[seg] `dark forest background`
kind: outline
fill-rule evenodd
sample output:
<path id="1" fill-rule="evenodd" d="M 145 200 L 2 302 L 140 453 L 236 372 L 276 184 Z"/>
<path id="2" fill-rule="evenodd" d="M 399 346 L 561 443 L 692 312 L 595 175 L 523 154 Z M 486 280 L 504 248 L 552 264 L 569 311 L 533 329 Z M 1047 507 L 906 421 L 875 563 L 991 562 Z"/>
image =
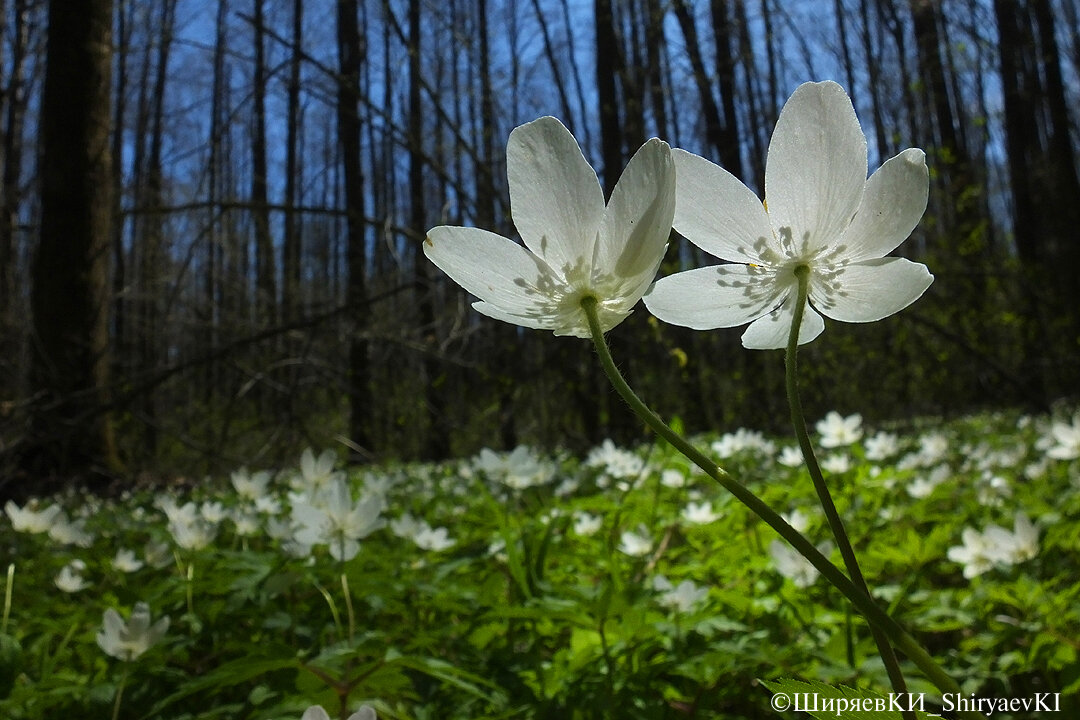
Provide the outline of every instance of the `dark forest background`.
<path id="1" fill-rule="evenodd" d="M 39 490 L 47 480 L 185 476 L 291 462 L 304 446 L 334 447 L 358 460 L 435 458 L 521 443 L 582 448 L 609 436 L 627 443 L 645 438 L 640 426 L 609 391 L 588 342 L 500 324 L 473 313 L 463 292 L 423 259 L 424 231 L 439 223 L 475 225 L 513 236 L 505 182 L 504 141 L 514 125 L 555 114 L 573 131 L 609 191 L 631 154 L 651 135 L 711 158 L 761 192 L 768 139 L 782 103 L 802 80 L 836 79 L 849 91 L 868 137 L 872 168 L 909 145 L 927 150 L 932 182 L 929 212 L 900 253 L 928 264 L 937 281 L 915 306 L 871 326 L 835 324 L 800 355 L 810 417 L 835 409 L 882 421 L 1011 405 L 1039 409 L 1078 393 L 1080 192 L 1077 169 L 1080 113 L 1080 1 L 1067 0 L 103 0 L 0 0 L 0 494 Z M 691 431 L 786 427 L 781 353 L 742 350 L 739 330 L 698 333 L 658 323 L 642 307 L 610 337 L 621 366 L 645 398 Z M 663 274 L 712 261 L 674 235 Z"/>

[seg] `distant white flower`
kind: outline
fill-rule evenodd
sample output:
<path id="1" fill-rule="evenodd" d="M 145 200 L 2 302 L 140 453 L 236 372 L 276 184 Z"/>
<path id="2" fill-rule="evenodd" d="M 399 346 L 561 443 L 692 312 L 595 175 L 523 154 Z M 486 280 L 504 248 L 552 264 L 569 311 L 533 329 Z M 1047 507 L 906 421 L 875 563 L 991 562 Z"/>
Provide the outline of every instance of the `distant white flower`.
<path id="1" fill-rule="evenodd" d="M 832 474 L 840 474 L 845 473 L 851 470 L 853 466 L 850 456 L 844 453 L 832 453 L 821 461 L 821 467 L 826 471 Z"/>
<path id="2" fill-rule="evenodd" d="M 127 573 L 136 572 L 144 566 L 144 563 L 136 558 L 133 551 L 126 549 L 118 549 L 112 561 L 113 568 L 120 572 Z"/>
<path id="3" fill-rule="evenodd" d="M 421 530 L 428 526 L 425 523 L 414 518 L 411 513 L 405 512 L 398 518 L 389 520 L 389 527 L 392 533 L 396 536 L 404 539 L 413 540 Z"/>
<path id="4" fill-rule="evenodd" d="M 923 499 L 930 496 L 937 485 L 926 478 L 919 477 L 913 480 L 906 486 L 906 490 L 909 496 L 916 499 Z"/>
<path id="5" fill-rule="evenodd" d="M 899 450 L 899 440 L 897 435 L 881 431 L 874 436 L 867 438 L 864 444 L 866 459 L 878 462 L 886 460 L 895 455 Z"/>
<path id="6" fill-rule="evenodd" d="M 646 535 L 637 533 L 630 531 L 624 531 L 621 535 L 619 549 L 622 553 L 635 557 L 640 557 L 648 554 L 652 547 L 652 540 Z"/>
<path id="7" fill-rule="evenodd" d="M 699 503 L 691 502 L 682 510 L 681 517 L 690 524 L 707 524 L 713 522 L 721 517 L 721 514 L 714 511 L 710 501 L 703 501 Z"/>
<path id="8" fill-rule="evenodd" d="M 260 523 L 258 517 L 249 509 L 237 508 L 229 515 L 234 525 L 236 534 L 241 537 L 251 537 L 257 535 L 260 530 Z"/>
<path id="9" fill-rule="evenodd" d="M 683 488 L 686 484 L 686 476 L 678 469 L 669 468 L 662 471 L 661 476 L 661 484 L 666 487 L 673 488 Z"/>
<path id="10" fill-rule="evenodd" d="M 800 509 L 796 509 L 789 513 L 781 513 L 781 517 L 799 533 L 804 533 L 809 529 L 810 523 L 810 517 Z"/>
<path id="11" fill-rule="evenodd" d="M 733 433 L 725 433 L 719 440 L 712 443 L 711 450 L 721 459 L 726 459 L 744 451 L 757 451 L 764 455 L 771 455 L 775 450 L 775 445 L 764 438 L 761 432 L 749 430 L 745 428 L 740 428 Z"/>
<path id="12" fill-rule="evenodd" d="M 512 218 L 525 247 L 480 228 L 438 226 L 430 230 L 423 246 L 426 257 L 479 300 L 472 307 L 484 315 L 526 327 L 549 330 L 558 335 L 591 336 L 580 302 L 586 296 L 595 297 L 601 329 L 605 332 L 622 322 L 652 282 L 667 245 L 675 203 L 675 173 L 668 144 L 655 138 L 645 143 L 628 164 L 605 207 L 604 192 L 571 133 L 556 118 L 544 117 L 516 128 L 509 136 L 506 155 Z"/>
<path id="13" fill-rule="evenodd" d="M 310 706 L 304 713 L 300 720 L 331 720 L 327 712 L 320 706 Z M 377 716 L 375 711 L 371 706 L 363 705 L 357 712 L 350 715 L 347 720 L 377 720 Z"/>
<path id="14" fill-rule="evenodd" d="M 662 594 L 657 600 L 663 605 L 672 608 L 679 612 L 689 612 L 708 595 L 708 588 L 698 586 L 690 580 L 684 580 L 675 587 L 664 575 L 658 575 L 653 577 L 653 588 Z"/>
<path id="15" fill-rule="evenodd" d="M 644 461 L 634 453 L 617 447 L 610 439 L 605 439 L 601 445 L 592 449 L 586 460 L 586 466 L 603 468 L 604 473 L 612 478 L 619 479 L 637 478 L 644 471 Z"/>
<path id="16" fill-rule="evenodd" d="M 433 528 L 425 526 L 417 533 L 413 539 L 416 545 L 422 549 L 436 552 L 440 552 L 453 547 L 457 542 L 453 539 L 448 537 L 448 531 L 446 527 Z"/>
<path id="17" fill-rule="evenodd" d="M 555 471 L 554 465 L 542 459 L 536 451 L 524 445 L 519 445 L 510 453 L 498 453 L 486 448 L 482 449 L 472 465 L 475 469 L 482 472 L 490 479 L 503 484 L 513 490 L 523 490 L 530 487 L 546 484 L 554 477 Z"/>
<path id="18" fill-rule="evenodd" d="M 150 541 L 144 547 L 143 556 L 147 563 L 153 567 L 160 568 L 167 566 L 174 561 L 172 549 L 167 542 L 156 542 Z"/>
<path id="19" fill-rule="evenodd" d="M 599 531 L 603 523 L 603 518 L 599 516 L 595 516 L 583 511 L 574 512 L 574 518 L 573 527 L 575 534 L 583 537 L 592 535 Z"/>
<path id="20" fill-rule="evenodd" d="M 803 456 L 801 451 L 798 447 L 792 446 L 787 446 L 782 449 L 778 462 L 782 465 L 792 468 L 800 467 L 803 463 Z"/>
<path id="21" fill-rule="evenodd" d="M 335 472 L 334 468 L 337 461 L 336 453 L 332 450 L 325 450 L 320 455 L 316 456 L 310 447 L 303 451 L 300 460 L 300 475 L 293 487 L 307 488 L 316 491 L 341 477 L 343 473 Z"/>
<path id="22" fill-rule="evenodd" d="M 1080 410 L 1073 417 L 1071 424 L 1060 422 L 1054 422 L 1050 429 L 1051 436 L 1055 444 L 1046 451 L 1048 457 L 1060 460 L 1071 460 L 1080 458 Z"/>
<path id="23" fill-rule="evenodd" d="M 267 515 L 277 515 L 281 513 L 282 509 L 281 501 L 277 498 L 269 495 L 266 495 L 255 499 L 254 504 L 255 511 L 260 514 Z"/>
<path id="24" fill-rule="evenodd" d="M 74 521 L 70 521 L 65 512 L 60 512 L 55 518 L 48 532 L 50 539 L 60 544 L 67 545 L 76 545 L 80 547 L 87 548 L 93 544 L 93 537 L 85 528 L 85 520 L 81 519 Z"/>
<path id="25" fill-rule="evenodd" d="M 845 417 L 834 411 L 830 411 L 824 418 L 816 423 L 816 429 L 820 436 L 820 445 L 825 448 L 835 448 L 850 445 L 862 438 L 862 417 L 858 413 Z"/>
<path id="26" fill-rule="evenodd" d="M 381 496 L 369 495 L 354 503 L 349 487 L 343 477 L 334 479 L 307 502 L 299 503 L 292 508 L 292 517 L 295 527 L 294 539 L 302 545 L 310 546 L 324 544 L 328 546 L 331 556 L 337 560 L 351 560 L 359 550 L 359 541 L 385 525 L 387 521 L 379 516 L 385 506 L 385 502 Z"/>
<path id="27" fill-rule="evenodd" d="M 947 558 L 964 566 L 963 572 L 964 578 L 971 579 L 992 569 L 995 563 L 995 556 L 999 555 L 996 546 L 990 544 L 984 534 L 972 528 L 965 528 L 962 532 L 962 545 L 950 547 L 947 551 Z"/>
<path id="28" fill-rule="evenodd" d="M 57 517 L 61 512 L 61 506 L 53 505 L 41 510 L 37 510 L 35 501 L 28 502 L 23 508 L 19 508 L 14 502 L 9 500 L 5 505 L 5 512 L 8 516 L 15 531 L 36 534 L 49 531 Z"/>
<path id="29" fill-rule="evenodd" d="M 84 579 L 81 573 L 87 568 L 83 561 L 77 559 L 73 560 L 63 567 L 54 579 L 54 583 L 61 591 L 69 593 L 75 593 L 89 587 L 90 583 Z"/>
<path id="30" fill-rule="evenodd" d="M 205 520 L 213 525 L 220 524 L 229 516 L 222 503 L 217 501 L 205 501 L 200 507 L 200 514 Z"/>
<path id="31" fill-rule="evenodd" d="M 176 524 L 187 525 L 194 523 L 199 518 L 198 509 L 193 502 L 188 502 L 181 506 L 177 504 L 176 499 L 169 495 L 160 495 L 155 499 L 154 504 L 163 512 L 164 512 L 170 523 Z"/>
<path id="32" fill-rule="evenodd" d="M 1025 513 L 1019 511 L 1014 518 L 1013 543 L 1010 558 L 1013 563 L 1017 563 L 1033 559 L 1039 554 L 1039 531 L 1032 523 Z"/>
<path id="33" fill-rule="evenodd" d="M 269 471 L 261 471 L 250 474 L 246 468 L 242 468 L 230 474 L 230 481 L 239 496 L 243 499 L 254 501 L 266 496 L 271 476 Z"/>
<path id="34" fill-rule="evenodd" d="M 819 576 L 819 571 L 804 557 L 784 541 L 778 539 L 771 541 L 769 549 L 770 555 L 777 570 L 781 575 L 790 580 L 796 587 L 805 588 L 813 584 Z M 825 542 L 817 546 L 818 550 L 827 557 L 832 550 L 832 543 Z"/>
<path id="35" fill-rule="evenodd" d="M 785 347 L 793 318 L 798 285 L 797 268 L 809 268 L 809 300 L 798 336 L 799 344 L 810 342 L 825 328 L 821 314 L 842 322 L 871 322 L 892 315 L 918 299 L 934 280 L 925 266 L 898 257 L 884 257 L 908 237 L 926 210 L 929 176 L 922 149 L 906 149 L 867 179 L 867 144 L 850 99 L 836 82 L 806 83 L 797 88 L 781 112 L 769 148 L 765 177 L 765 203 L 725 169 L 681 149 L 672 151 L 677 171 L 677 202 L 673 228 L 707 253 L 732 262 L 679 273 L 660 279 L 644 298 L 649 311 L 663 321 L 702 330 L 751 324 L 741 338 L 746 348 L 765 349 Z"/>
<path id="36" fill-rule="evenodd" d="M 151 614 L 147 603 L 138 602 L 126 623 L 115 610 L 110 608 L 105 611 L 103 619 L 103 627 L 97 634 L 97 643 L 106 654 L 125 661 L 135 660 L 163 638 L 169 626 L 169 619 L 166 615 L 151 626 Z"/>
<path id="37" fill-rule="evenodd" d="M 940 433 L 929 433 L 919 438 L 920 448 L 918 452 L 919 463 L 925 467 L 937 464 L 943 460 L 947 454 L 949 449 L 949 439 Z"/>
<path id="38" fill-rule="evenodd" d="M 167 527 L 177 546 L 183 549 L 192 550 L 200 550 L 210 545 L 216 538 L 218 527 L 202 518 L 195 518 L 188 521 L 181 519 L 169 523 Z"/>

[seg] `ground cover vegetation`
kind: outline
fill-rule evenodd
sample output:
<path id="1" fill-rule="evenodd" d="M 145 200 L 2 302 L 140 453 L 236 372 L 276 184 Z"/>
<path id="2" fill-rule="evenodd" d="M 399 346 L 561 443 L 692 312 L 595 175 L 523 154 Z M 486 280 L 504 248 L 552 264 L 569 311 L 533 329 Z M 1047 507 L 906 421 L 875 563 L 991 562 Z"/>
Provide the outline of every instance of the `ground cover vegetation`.
<path id="1" fill-rule="evenodd" d="M 9 563 L 0 640 L 0 714 L 17 720 L 63 716 L 140 718 L 296 718 L 316 703 L 343 719 L 367 703 L 383 718 L 680 718 L 777 717 L 761 680 L 800 678 L 860 688 L 889 686 L 866 624 L 844 608 L 843 598 L 768 528 L 663 442 L 624 448 L 608 440 L 582 455 L 519 448 L 450 462 L 344 468 L 331 452 L 310 452 L 280 469 L 242 469 L 178 489 L 148 488 L 105 499 L 72 491 L 5 507 L 0 544 Z M 1080 566 L 1080 416 L 1060 412 L 1049 417 L 1001 413 L 876 428 L 832 412 L 817 423 L 815 435 L 833 491 L 876 597 L 923 643 L 966 692 L 987 698 L 1059 693 L 1063 712 L 1075 711 L 1080 683 Z M 742 428 L 693 440 L 832 555 L 826 526 L 798 450 L 791 441 Z M 911 691 L 935 693 L 915 669 L 905 666 Z"/>

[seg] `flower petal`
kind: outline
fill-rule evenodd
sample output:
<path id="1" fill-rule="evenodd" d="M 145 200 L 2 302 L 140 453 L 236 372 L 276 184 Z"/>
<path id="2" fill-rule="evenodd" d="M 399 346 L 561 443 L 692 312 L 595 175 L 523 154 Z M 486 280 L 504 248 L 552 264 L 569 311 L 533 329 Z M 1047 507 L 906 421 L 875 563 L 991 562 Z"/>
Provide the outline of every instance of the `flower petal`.
<path id="1" fill-rule="evenodd" d="M 591 262 L 597 234 L 605 209 L 604 196 L 595 172 L 584 158 L 574 136 L 554 117 L 544 117 L 513 129 L 507 147 L 507 168 L 512 215 L 516 227 L 525 245 L 555 270 L 564 273 L 567 266 L 573 267 Z"/>
<path id="2" fill-rule="evenodd" d="M 742 344 L 749 349 L 777 349 L 786 348 L 793 318 L 795 304 L 789 295 L 788 300 L 779 308 L 752 323 L 742 335 Z M 824 320 L 813 308 L 808 306 L 804 312 L 799 335 L 799 345 L 805 344 L 816 338 L 824 329 Z"/>
<path id="3" fill-rule="evenodd" d="M 551 289 L 561 284 L 561 279 L 525 249 L 506 238 L 478 228 L 440 226 L 430 230 L 424 244 L 425 255 L 456 282 L 479 299 L 510 313 L 536 312 L 541 304 L 547 302 Z"/>
<path id="4" fill-rule="evenodd" d="M 934 280 L 926 266 L 906 259 L 890 257 L 863 261 L 843 268 L 835 278 L 837 288 L 822 292 L 821 286 L 812 282 L 810 292 L 810 300 L 818 310 L 830 318 L 845 322 L 872 322 L 891 315 L 908 306 L 922 295 Z"/>
<path id="5" fill-rule="evenodd" d="M 553 329 L 552 320 L 539 312 L 537 308 L 533 308 L 515 311 L 505 309 L 491 303 L 481 301 L 472 304 L 473 309 L 482 314 L 491 318 L 532 329 Z"/>
<path id="6" fill-rule="evenodd" d="M 768 216 L 761 201 L 746 185 L 722 168 L 706 159 L 680 149 L 673 149 L 672 154 L 676 168 L 676 192 L 677 200 L 673 224 L 678 232 L 707 253 L 728 261 L 759 264 L 762 260 L 761 247 L 773 244 L 773 236 Z"/>
<path id="7" fill-rule="evenodd" d="M 869 178 L 865 187 L 862 203 L 851 224 L 842 237 L 840 243 L 846 246 L 842 256 L 853 261 L 883 257 L 902 243 L 918 224 L 926 208 L 928 193 L 928 171 L 923 150 L 911 147 L 890 159 Z"/>
<path id="8" fill-rule="evenodd" d="M 593 266 L 594 280 L 597 274 L 612 274 L 621 279 L 642 279 L 630 285 L 640 290 L 635 303 L 651 282 L 663 257 L 670 234 L 675 205 L 675 167 L 668 144 L 654 137 L 643 145 L 632 158 L 615 186 L 601 223 Z"/>
<path id="9" fill-rule="evenodd" d="M 782 110 L 769 146 L 765 183 L 769 216 L 778 237 L 783 237 L 782 228 L 790 229 L 794 253 L 799 256 L 837 242 L 859 207 L 867 174 L 867 152 L 866 141 L 849 98 L 841 87 L 833 82 L 803 84 L 797 88 Z"/>
<path id="10" fill-rule="evenodd" d="M 780 291 L 770 278 L 762 276 L 767 270 L 740 264 L 731 264 L 699 268 L 675 274 L 659 279 L 644 297 L 645 305 L 653 315 L 664 322 L 700 330 L 739 326 L 761 317 L 777 306 L 781 300 Z"/>

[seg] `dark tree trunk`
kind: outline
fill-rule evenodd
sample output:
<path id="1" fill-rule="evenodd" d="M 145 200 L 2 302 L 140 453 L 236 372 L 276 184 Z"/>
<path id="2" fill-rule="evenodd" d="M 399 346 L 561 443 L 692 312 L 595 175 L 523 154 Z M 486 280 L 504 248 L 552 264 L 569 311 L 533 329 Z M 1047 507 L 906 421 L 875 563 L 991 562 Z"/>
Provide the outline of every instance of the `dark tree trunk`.
<path id="1" fill-rule="evenodd" d="M 112 0 L 55 0 L 49 4 L 45 82 L 41 114 L 41 219 L 39 243 L 33 265 L 33 326 L 31 383 L 37 399 L 23 464 L 26 471 L 40 475 L 82 476 L 100 481 L 119 467 L 108 411 L 108 263 L 113 205 L 111 196 L 113 184 L 110 147 L 111 107 L 110 103 Z"/>
<path id="2" fill-rule="evenodd" d="M 368 419 L 372 411 L 366 314 L 366 252 L 363 178 L 361 164 L 361 122 L 359 112 L 360 92 L 359 81 L 365 50 L 358 19 L 358 0 L 338 0 L 336 26 L 340 75 L 337 97 L 337 125 L 342 158 L 347 228 L 347 272 L 346 301 L 354 324 L 349 343 L 349 436 L 354 452 L 354 459 L 359 460 L 372 450 Z"/>
<path id="3" fill-rule="evenodd" d="M 263 0 L 254 0 L 254 69 L 252 83 L 253 111 L 253 123 L 251 140 L 252 160 L 251 196 L 255 242 L 256 288 L 256 309 L 260 324 L 272 325 L 276 318 L 276 265 L 270 227 L 267 180 L 266 113 L 266 74 L 265 69 Z"/>
<path id="4" fill-rule="evenodd" d="M 24 194 L 21 189 L 24 145 L 23 131 L 28 99 L 26 88 L 26 65 L 30 25 L 29 0 L 16 0 L 13 10 L 13 22 L 11 26 L 10 69 L 0 108 L 4 110 L 2 141 L 2 185 L 0 189 L 0 375 L 0 392 L 14 393 L 18 374 L 11 360 L 18 354 L 15 338 L 17 334 L 16 231 Z M 7 18 L 6 2 L 2 8 Z"/>
<path id="5" fill-rule="evenodd" d="M 282 259 L 282 318 L 290 322 L 301 315 L 300 302 L 301 264 L 301 236 L 297 221 L 296 206 L 300 200 L 297 188 L 303 186 L 299 179 L 300 167 L 298 160 L 298 141 L 300 118 L 300 95 L 303 13 L 302 0 L 294 0 L 292 10 L 292 46 L 290 54 L 287 97 L 286 160 L 284 198 L 284 231 Z"/>

